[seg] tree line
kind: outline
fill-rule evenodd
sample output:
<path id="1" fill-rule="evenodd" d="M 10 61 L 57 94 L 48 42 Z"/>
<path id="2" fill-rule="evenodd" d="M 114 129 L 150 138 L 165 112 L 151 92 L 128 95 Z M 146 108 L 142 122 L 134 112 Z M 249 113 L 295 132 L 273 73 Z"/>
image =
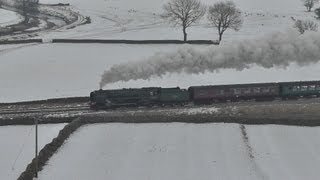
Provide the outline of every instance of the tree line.
<path id="1" fill-rule="evenodd" d="M 16 9 L 20 11 L 24 19 L 23 23 L 28 24 L 30 19 L 30 16 L 39 12 L 38 8 L 39 0 L 13 0 L 13 5 Z M 1 6 L 6 5 L 8 4 L 6 0 L 0 0 L 0 9 L 1 7 Z"/>
<path id="2" fill-rule="evenodd" d="M 218 34 L 218 39 L 220 43 L 224 33 L 227 29 L 232 29 L 236 31 L 240 30 L 243 23 L 243 18 L 241 10 L 237 8 L 234 2 L 230 1 L 226 1 L 218 2 L 210 6 L 206 6 L 199 1 L 201 0 L 171 0 L 163 6 L 164 13 L 162 15 L 163 18 L 168 20 L 172 25 L 182 27 L 183 37 L 184 41 L 187 41 L 187 28 L 193 24 L 197 22 L 207 14 L 207 18 L 209 22 L 213 27 L 217 28 Z M 306 31 L 310 30 L 313 31 L 317 31 L 318 27 L 317 23 L 310 20 L 295 20 L 294 27 L 302 34 Z M 303 4 L 307 9 L 308 12 L 311 12 L 314 7 L 320 0 L 301 0 Z M 320 19 L 320 8 L 315 9 L 316 18 Z"/>
<path id="3" fill-rule="evenodd" d="M 224 33 L 227 29 L 232 29 L 238 31 L 241 27 L 243 23 L 243 19 L 242 15 L 241 10 L 237 8 L 234 2 L 230 1 L 222 2 L 218 2 L 208 7 L 203 4 L 198 0 L 171 0 L 163 6 L 164 12 L 162 15 L 163 18 L 166 19 L 175 26 L 181 26 L 183 31 L 184 41 L 187 41 L 187 28 L 193 24 L 197 22 L 207 13 L 207 18 L 211 25 L 217 28 L 218 33 L 219 37 L 219 42 L 221 41 Z"/>
<path id="4" fill-rule="evenodd" d="M 293 18 L 294 22 L 294 26 L 298 31 L 300 34 L 304 34 L 307 31 L 318 31 L 318 24 L 315 22 L 311 20 L 297 20 Z M 314 7 L 320 0 L 301 0 L 304 6 L 306 7 L 307 11 L 307 12 L 311 12 Z M 319 19 L 320 19 L 320 8 L 318 8 L 314 10 L 316 17 L 314 18 Z"/>
<path id="5" fill-rule="evenodd" d="M 240 30 L 243 23 L 243 18 L 242 13 L 240 9 L 236 7 L 235 3 L 231 1 L 223 1 L 214 3 L 213 5 L 207 6 L 201 3 L 200 0 L 171 0 L 163 5 L 164 13 L 160 16 L 175 26 L 179 26 L 182 27 L 183 36 L 183 40 L 186 41 L 188 36 L 187 29 L 195 23 L 199 21 L 207 14 L 208 23 L 217 29 L 219 42 L 221 43 L 224 32 L 228 30 L 228 29 L 232 29 L 236 31 Z M 35 14 L 39 12 L 38 8 L 39 0 L 14 0 L 14 6 L 20 11 L 24 18 L 24 22 L 25 24 L 29 23 L 30 16 Z M 315 31 L 318 29 L 318 24 L 310 20 L 294 20 L 294 27 L 302 34 L 306 31 L 310 30 Z M 301 0 L 303 4 L 306 8 L 308 12 L 311 12 L 314 7 L 320 0 Z M 317 19 L 320 19 L 320 8 L 316 8 L 314 11 Z M 0 7 L 4 4 L 5 0 L 0 0 Z"/>

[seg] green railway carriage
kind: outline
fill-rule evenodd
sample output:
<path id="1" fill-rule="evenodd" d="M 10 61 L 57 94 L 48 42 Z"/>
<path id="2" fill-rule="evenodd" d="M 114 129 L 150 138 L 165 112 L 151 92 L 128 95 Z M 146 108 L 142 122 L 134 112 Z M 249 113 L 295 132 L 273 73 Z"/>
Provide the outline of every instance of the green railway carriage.
<path id="1" fill-rule="evenodd" d="M 305 81 L 301 82 L 289 82 L 279 83 L 280 85 L 280 94 L 282 98 L 287 99 L 293 98 L 304 97 L 319 96 L 320 94 L 320 81 Z"/>
<path id="2" fill-rule="evenodd" d="M 189 93 L 188 91 L 184 89 L 180 89 L 179 87 L 175 88 L 162 88 L 161 91 L 160 96 L 159 103 L 164 104 L 183 104 L 188 102 L 189 100 Z"/>

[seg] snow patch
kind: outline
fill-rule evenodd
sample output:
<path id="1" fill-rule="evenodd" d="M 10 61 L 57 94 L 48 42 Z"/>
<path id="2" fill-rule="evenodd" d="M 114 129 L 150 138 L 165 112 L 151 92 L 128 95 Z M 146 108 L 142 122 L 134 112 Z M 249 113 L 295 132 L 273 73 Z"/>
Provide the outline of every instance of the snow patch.
<path id="1" fill-rule="evenodd" d="M 23 20 L 23 17 L 18 14 L 18 13 L 10 11 L 3 9 L 0 8 L 0 28 L 3 27 L 9 26 L 10 25 L 17 24 Z"/>
<path id="2" fill-rule="evenodd" d="M 319 132 L 319 127 L 314 128 L 279 126 L 245 126 L 246 131 L 242 133 L 238 124 L 188 124 L 182 123 L 132 124 L 126 124 L 113 123 L 109 124 L 100 124 L 84 126 L 72 135 L 60 150 L 50 159 L 48 163 L 40 173 L 39 178 L 43 180 L 50 179 L 58 179 L 62 180 L 73 179 L 106 179 L 121 180 L 125 179 L 138 180 L 144 180 L 151 179 L 156 180 L 165 179 L 172 180 L 199 179 L 203 180 L 216 179 L 227 180 L 245 179 L 249 180 L 264 179 L 306 179 L 317 179 L 320 174 L 318 168 L 320 164 L 317 153 L 320 146 L 318 142 Z M 243 133 L 245 134 L 245 141 L 243 141 Z"/>
<path id="3" fill-rule="evenodd" d="M 30 163 L 34 156 L 34 138 L 35 130 L 34 126 L 0 126 L 0 146 L 1 144 L 0 152 L 1 156 L 0 167 L 0 179 L 7 180 L 14 180 L 18 178 L 21 173 L 25 170 L 26 166 Z M 39 125 L 39 150 L 44 147 L 47 143 L 51 142 L 52 139 L 57 136 L 59 131 L 66 125 L 64 124 L 56 124 L 54 125 Z"/>
<path id="4" fill-rule="evenodd" d="M 219 112 L 219 108 L 211 107 L 195 107 L 197 108 L 182 109 L 175 112 L 178 114 L 185 114 L 189 115 L 204 114 L 214 114 L 218 112 Z"/>

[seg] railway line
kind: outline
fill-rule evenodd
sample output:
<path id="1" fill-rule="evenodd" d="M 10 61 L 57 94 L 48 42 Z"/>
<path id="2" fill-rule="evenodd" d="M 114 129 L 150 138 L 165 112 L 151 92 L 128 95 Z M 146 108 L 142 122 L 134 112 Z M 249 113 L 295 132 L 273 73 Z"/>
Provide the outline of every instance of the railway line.
<path id="1" fill-rule="evenodd" d="M 215 103 L 211 105 L 197 105 L 189 104 L 182 106 L 161 106 L 143 107 L 145 106 L 137 107 L 121 107 L 108 110 L 100 110 L 98 111 L 92 110 L 87 102 L 79 103 L 71 103 L 59 104 L 45 103 L 28 105 L 26 104 L 4 105 L 0 105 L 0 117 L 11 116 L 29 116 L 42 114 L 43 115 L 50 115 L 65 113 L 89 113 L 91 114 L 107 112 L 109 113 L 128 112 L 143 111 L 141 112 L 156 111 L 165 111 L 167 110 L 178 111 L 182 109 L 186 110 L 190 109 L 199 108 L 209 108 L 213 107 L 221 109 L 232 108 L 232 107 L 245 109 L 246 108 L 248 109 L 252 107 L 269 107 L 276 106 L 291 107 L 298 106 L 296 107 L 316 106 L 320 106 L 320 98 L 302 98 L 295 100 L 282 100 L 278 99 L 273 101 L 243 101 L 233 102 L 219 103 Z"/>
<path id="2" fill-rule="evenodd" d="M 66 112 L 81 111 L 90 111 L 90 107 L 88 106 L 79 106 L 77 107 L 73 107 L 49 108 L 34 108 L 22 110 L 5 109 L 1 109 L 0 111 L 0 115 L 11 115 L 24 114 L 41 113 L 45 114 L 52 113 Z"/>

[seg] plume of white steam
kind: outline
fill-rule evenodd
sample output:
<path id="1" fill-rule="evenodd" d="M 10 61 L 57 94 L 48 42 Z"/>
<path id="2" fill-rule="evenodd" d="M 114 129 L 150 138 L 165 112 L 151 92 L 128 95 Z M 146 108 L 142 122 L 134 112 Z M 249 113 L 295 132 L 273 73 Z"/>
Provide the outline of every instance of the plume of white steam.
<path id="1" fill-rule="evenodd" d="M 320 61 L 320 32 L 308 32 L 302 35 L 294 31 L 289 31 L 285 33 L 275 33 L 256 40 L 248 40 L 228 45 L 218 47 L 214 46 L 202 51 L 193 49 L 191 46 L 187 46 L 175 52 L 169 53 L 158 53 L 144 60 L 134 62 L 125 64 L 115 65 L 103 73 L 100 85 L 101 88 L 108 84 L 121 81 L 137 80 L 140 79 L 146 80 L 156 76 L 160 77 L 168 73 L 179 73 L 196 74 L 208 72 L 214 72 L 224 68 L 232 68 L 240 71 L 254 64 L 267 68 L 271 68 L 275 66 L 286 67 L 291 63 L 295 63 L 301 66 Z"/>

